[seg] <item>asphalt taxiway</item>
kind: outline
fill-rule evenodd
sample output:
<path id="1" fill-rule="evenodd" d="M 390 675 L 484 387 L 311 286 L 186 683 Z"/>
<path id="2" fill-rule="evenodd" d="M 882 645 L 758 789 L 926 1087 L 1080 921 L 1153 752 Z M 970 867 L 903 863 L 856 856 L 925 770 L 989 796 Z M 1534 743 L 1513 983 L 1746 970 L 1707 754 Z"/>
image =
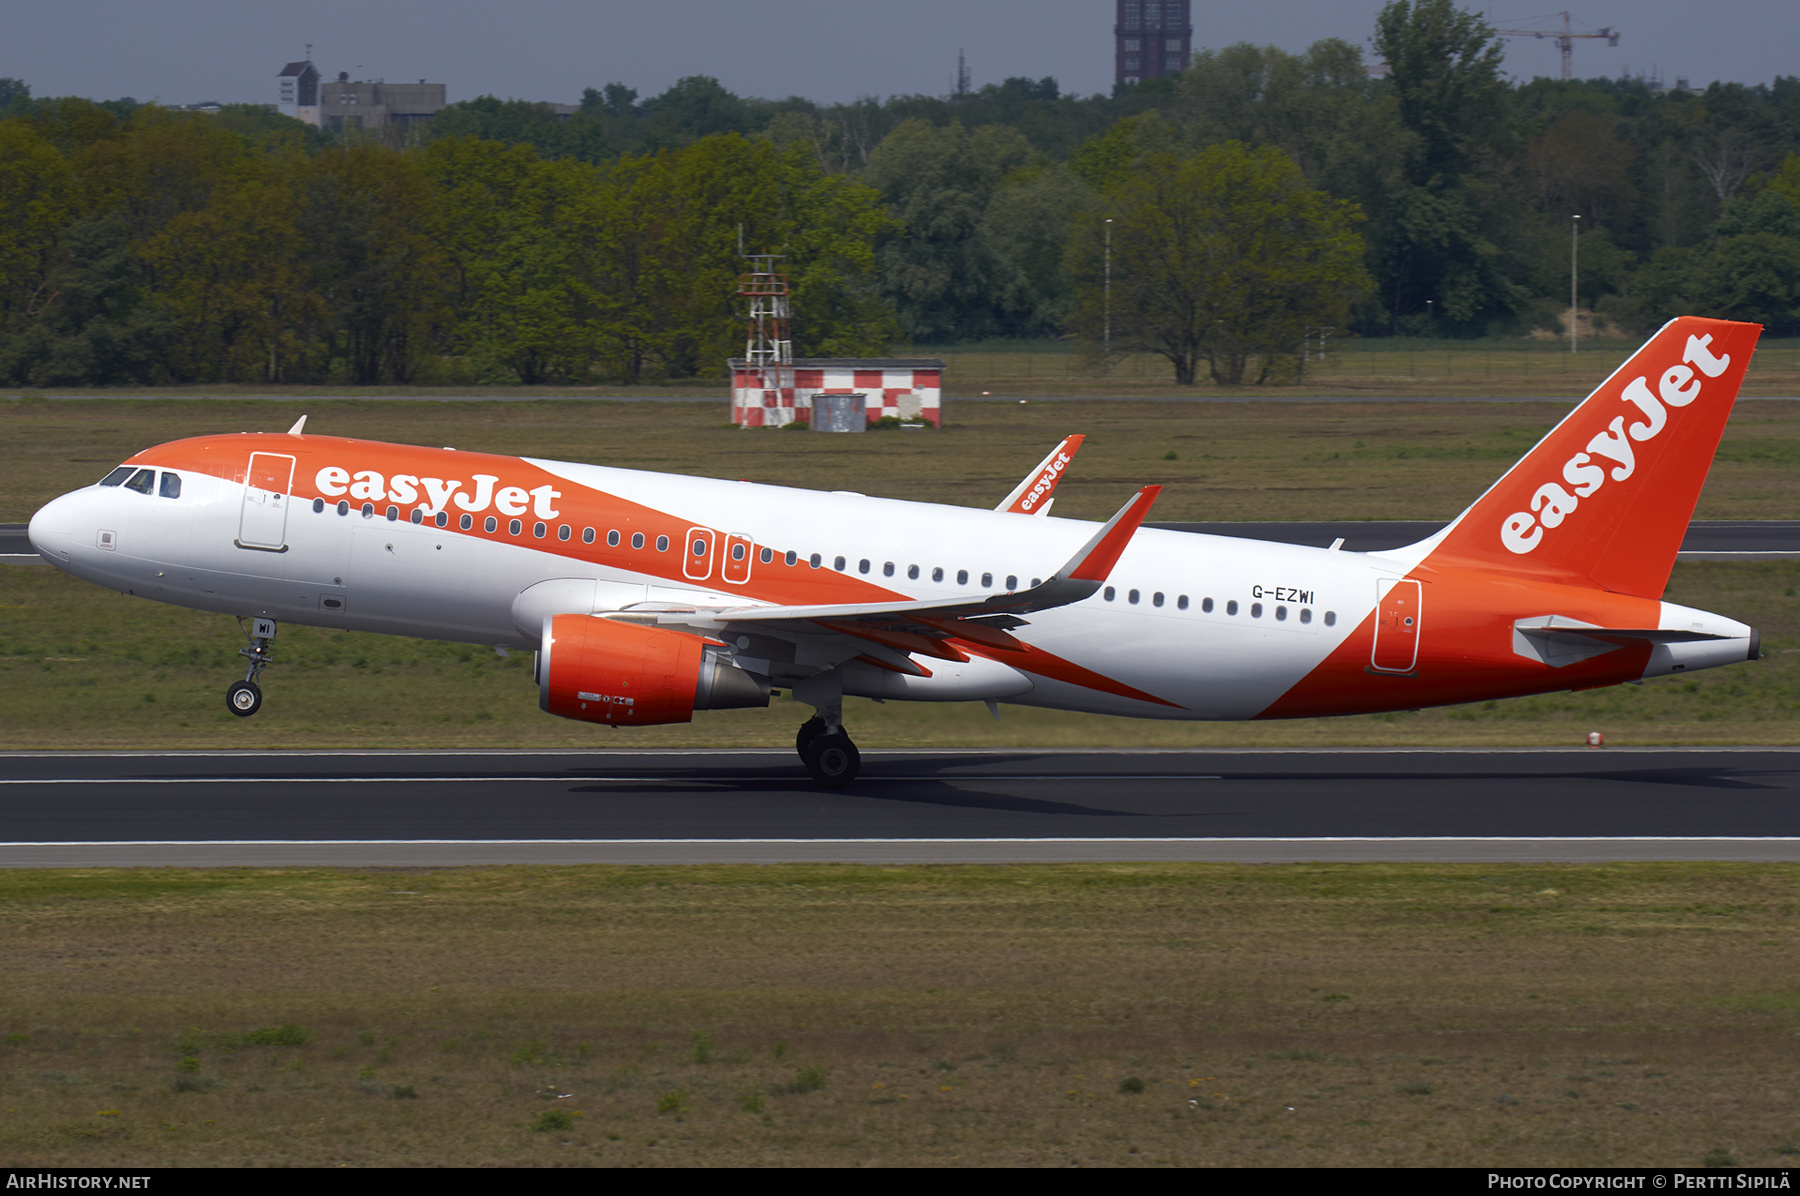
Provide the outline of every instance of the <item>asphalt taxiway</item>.
<path id="1" fill-rule="evenodd" d="M 0 754 L 0 866 L 438 866 L 481 863 L 926 862 L 1125 861 L 1439 861 L 1800 860 L 1800 749 L 1063 751 L 989 750 L 869 751 L 859 781 L 837 793 L 812 788 L 791 753 L 779 751 L 604 752 Z"/>

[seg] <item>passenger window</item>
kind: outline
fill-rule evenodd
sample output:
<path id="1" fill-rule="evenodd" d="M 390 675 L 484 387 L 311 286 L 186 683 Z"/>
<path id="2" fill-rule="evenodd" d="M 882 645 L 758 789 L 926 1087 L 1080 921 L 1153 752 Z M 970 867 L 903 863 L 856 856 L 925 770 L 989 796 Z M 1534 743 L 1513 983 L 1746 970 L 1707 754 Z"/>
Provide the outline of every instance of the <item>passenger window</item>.
<path id="1" fill-rule="evenodd" d="M 944 570 L 940 567 L 934 567 L 932 571 L 931 578 L 932 582 L 942 582 L 944 578 Z"/>
<path id="2" fill-rule="evenodd" d="M 1159 608 L 1164 605 L 1164 594 L 1161 592 L 1154 592 L 1152 599 L 1152 605 Z M 1185 606 L 1185 602 L 1182 604 Z"/>
<path id="3" fill-rule="evenodd" d="M 810 567 L 814 569 L 821 568 L 822 560 L 821 554 L 815 553 L 810 556 L 809 561 Z"/>
<path id="4" fill-rule="evenodd" d="M 1285 606 L 1279 605 L 1275 609 L 1275 617 L 1277 621 L 1286 621 L 1288 610 Z"/>
<path id="5" fill-rule="evenodd" d="M 572 533 L 571 528 L 567 525 L 559 525 L 558 532 L 558 538 L 561 542 L 570 540 Z"/>
<path id="6" fill-rule="evenodd" d="M 1308 608 L 1302 608 L 1299 617 L 1299 621 L 1303 624 L 1310 624 L 1312 620 L 1312 611 Z"/>
<path id="7" fill-rule="evenodd" d="M 124 484 L 126 488 L 145 495 L 151 494 L 155 484 L 155 471 L 148 469 L 140 469 Z"/>
<path id="8" fill-rule="evenodd" d="M 1262 603 L 1252 603 L 1250 610 L 1251 617 L 1256 618 L 1261 618 L 1263 611 Z"/>
<path id="9" fill-rule="evenodd" d="M 1177 606 L 1179 610 L 1187 610 L 1190 604 L 1188 595 L 1179 595 L 1177 602 Z"/>
<path id="10" fill-rule="evenodd" d="M 669 545 L 669 538 L 665 535 L 659 535 L 656 540 L 656 549 L 659 553 L 668 551 Z"/>
<path id="11" fill-rule="evenodd" d="M 164 471 L 161 475 L 159 494 L 162 498 L 177 499 L 181 496 L 181 480 L 178 474 Z"/>
<path id="12" fill-rule="evenodd" d="M 634 549 L 642 549 L 645 544 L 645 538 L 643 533 L 634 533 L 631 540 L 631 547 Z"/>
<path id="13" fill-rule="evenodd" d="M 522 530 L 522 521 L 518 519 L 512 519 L 509 523 L 509 534 L 516 536 L 520 535 Z"/>
<path id="14" fill-rule="evenodd" d="M 489 516 L 484 521 L 484 528 L 485 532 L 491 534 L 496 532 L 498 527 L 498 522 L 495 516 Z"/>
<path id="15" fill-rule="evenodd" d="M 459 528 L 464 531 L 468 531 L 472 529 L 473 525 L 473 516 L 465 513 L 459 518 Z"/>
<path id="16" fill-rule="evenodd" d="M 336 505 L 337 511 L 340 516 L 346 516 L 350 508 L 348 501 L 341 499 Z"/>
<path id="17" fill-rule="evenodd" d="M 1128 602 L 1134 605 L 1139 603 L 1140 597 L 1140 592 L 1136 589 L 1131 589 L 1128 593 Z"/>
<path id="18" fill-rule="evenodd" d="M 410 514 L 410 520 L 413 525 L 420 525 L 423 521 L 423 512 L 421 508 L 414 508 Z"/>
<path id="19" fill-rule="evenodd" d="M 967 570 L 959 570 L 957 574 L 957 585 L 968 585 L 969 574 Z"/>
<path id="20" fill-rule="evenodd" d="M 133 467 L 127 466 L 120 466 L 104 477 L 97 485 L 115 487 L 119 485 L 134 472 Z"/>
<path id="21" fill-rule="evenodd" d="M 772 562 L 774 554 L 772 549 L 768 547 L 762 547 L 760 550 L 760 559 L 761 563 L 768 564 Z"/>
<path id="22" fill-rule="evenodd" d="M 907 576 L 911 580 L 917 580 L 920 575 L 920 567 L 915 564 L 909 566 Z"/>
<path id="23" fill-rule="evenodd" d="M 1016 591 L 1018 587 L 1016 575 L 1008 575 L 1006 579 L 1006 588 L 1009 592 Z"/>
<path id="24" fill-rule="evenodd" d="M 866 575 L 870 571 L 871 563 L 868 559 L 862 559 L 859 563 L 859 572 Z"/>
<path id="25" fill-rule="evenodd" d="M 385 511 L 385 517 L 388 522 L 397 522 L 399 513 L 397 506 L 389 505 Z"/>
<path id="26" fill-rule="evenodd" d="M 440 511 L 435 514 L 434 519 L 434 523 L 437 527 L 442 528 L 447 526 L 449 520 L 447 512 Z"/>
<path id="27" fill-rule="evenodd" d="M 1327 611 L 1324 616 L 1324 624 L 1327 626 L 1334 626 L 1336 621 L 1336 615 L 1334 611 Z"/>
<path id="28" fill-rule="evenodd" d="M 845 570 L 847 562 L 843 556 L 839 556 L 834 559 L 833 565 L 835 570 L 841 572 Z"/>
<path id="29" fill-rule="evenodd" d="M 1234 616 L 1238 613 L 1239 607 L 1237 600 L 1229 600 L 1226 605 L 1226 614 L 1230 616 Z"/>
<path id="30" fill-rule="evenodd" d="M 366 502 L 361 506 L 361 513 L 364 518 L 372 518 L 374 514 L 374 507 L 372 503 Z M 447 521 L 447 517 L 444 513 L 440 512 L 437 518 L 438 526 L 444 526 Z"/>
<path id="31" fill-rule="evenodd" d="M 883 568 L 883 575 L 887 577 L 894 577 L 895 570 L 895 566 L 893 562 L 885 562 Z"/>
<path id="32" fill-rule="evenodd" d="M 312 509 L 315 514 L 322 513 L 325 505 L 323 498 L 314 498 L 312 505 Z M 419 521 L 418 512 L 415 510 L 413 514 L 413 520 L 415 523 Z"/>
<path id="33" fill-rule="evenodd" d="M 1103 596 L 1104 600 L 1110 602 L 1114 600 L 1116 595 L 1115 587 L 1108 586 L 1103 589 Z"/>
<path id="34" fill-rule="evenodd" d="M 993 574 L 984 572 L 981 577 L 981 584 L 983 588 L 992 588 L 993 582 Z"/>
<path id="35" fill-rule="evenodd" d="M 591 526 L 583 529 L 582 538 L 582 543 L 590 545 L 596 541 L 596 532 Z"/>
<path id="36" fill-rule="evenodd" d="M 534 523 L 533 534 L 535 538 L 544 538 L 547 532 L 547 528 L 544 522 L 539 521 Z"/>

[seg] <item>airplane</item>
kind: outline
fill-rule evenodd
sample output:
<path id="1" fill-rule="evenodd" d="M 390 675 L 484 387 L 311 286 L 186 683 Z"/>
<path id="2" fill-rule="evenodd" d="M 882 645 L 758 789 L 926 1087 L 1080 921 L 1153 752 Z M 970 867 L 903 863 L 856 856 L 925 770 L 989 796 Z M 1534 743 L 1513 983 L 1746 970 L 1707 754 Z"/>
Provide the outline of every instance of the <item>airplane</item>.
<path id="1" fill-rule="evenodd" d="M 995 511 L 335 437 L 304 431 L 207 436 L 154 446 L 36 512 L 28 531 L 35 550 L 59 569 L 128 594 L 248 619 L 245 676 L 226 693 L 233 714 L 254 715 L 279 621 L 533 650 L 540 708 L 554 715 L 617 728 L 691 721 L 695 711 L 764 706 L 782 688 L 816 712 L 798 730 L 795 749 L 819 786 L 842 787 L 857 777 L 861 756 L 843 724 L 843 698 L 999 702 L 1158 719 L 1249 720 L 1371 713 L 1602 686 L 1758 659 L 1759 633 L 1733 619 L 1660 600 L 1762 326 L 1682 316 L 1662 328 L 1447 528 L 1409 547 L 1365 554 L 1143 527 L 1161 486 L 1144 486 L 1103 524 L 1047 516 L 1050 497 L 1080 441 L 1065 440 Z"/>

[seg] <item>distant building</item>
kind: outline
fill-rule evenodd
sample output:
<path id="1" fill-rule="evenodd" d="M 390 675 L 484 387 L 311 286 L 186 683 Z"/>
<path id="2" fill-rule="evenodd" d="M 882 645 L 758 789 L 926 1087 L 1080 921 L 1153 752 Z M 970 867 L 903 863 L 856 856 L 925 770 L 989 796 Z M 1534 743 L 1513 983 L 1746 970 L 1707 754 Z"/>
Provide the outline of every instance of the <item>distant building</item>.
<path id="1" fill-rule="evenodd" d="M 1116 0 L 1115 45 L 1115 81 L 1121 84 L 1133 84 L 1145 79 L 1175 75 L 1186 69 L 1192 52 L 1191 0 Z"/>
<path id="2" fill-rule="evenodd" d="M 727 361 L 732 374 L 731 422 L 751 428 L 811 422 L 815 401 L 821 394 L 855 392 L 864 395 L 866 420 L 872 424 L 885 417 L 940 426 L 941 378 L 946 364 L 940 359 L 859 358 L 795 359 L 792 363 L 792 385 L 776 390 L 763 390 L 765 378 L 742 358 Z"/>
<path id="3" fill-rule="evenodd" d="M 411 84 L 395 84 L 384 82 L 351 81 L 346 72 L 340 72 L 336 80 L 320 84 L 320 123 L 335 130 L 350 128 L 377 128 L 389 125 L 406 126 L 424 121 L 446 106 L 446 85 L 421 81 Z"/>
<path id="4" fill-rule="evenodd" d="M 316 126 L 320 123 L 319 102 L 320 73 L 310 61 L 288 63 L 278 75 L 279 100 L 278 109 L 281 113 Z"/>

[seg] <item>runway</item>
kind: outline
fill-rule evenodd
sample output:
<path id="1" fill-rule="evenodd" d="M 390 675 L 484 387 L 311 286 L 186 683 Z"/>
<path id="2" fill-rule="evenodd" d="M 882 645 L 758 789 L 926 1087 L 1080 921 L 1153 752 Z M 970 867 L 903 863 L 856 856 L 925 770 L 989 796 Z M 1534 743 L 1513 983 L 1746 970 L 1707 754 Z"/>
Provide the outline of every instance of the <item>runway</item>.
<path id="1" fill-rule="evenodd" d="M 1447 861 L 1800 860 L 1800 749 L 1128 751 L 925 750 L 865 752 L 862 778 L 843 792 L 818 791 L 786 751 L 599 752 L 8 754 L 0 757 L 0 866 L 445 866 L 462 864 L 783 862 L 942 863 L 1054 861 Z"/>
<path id="2" fill-rule="evenodd" d="M 1149 527 L 1325 547 L 1341 536 L 1347 551 L 1382 551 L 1414 543 L 1445 527 L 1443 522 L 1372 521 L 1366 522 L 1258 522 L 1150 523 Z M 1800 558 L 1800 521 L 1697 521 L 1691 524 L 1678 557 L 1684 560 L 1767 560 Z M 41 564 L 41 559 L 32 551 L 24 524 L 0 524 L 0 563 Z"/>

